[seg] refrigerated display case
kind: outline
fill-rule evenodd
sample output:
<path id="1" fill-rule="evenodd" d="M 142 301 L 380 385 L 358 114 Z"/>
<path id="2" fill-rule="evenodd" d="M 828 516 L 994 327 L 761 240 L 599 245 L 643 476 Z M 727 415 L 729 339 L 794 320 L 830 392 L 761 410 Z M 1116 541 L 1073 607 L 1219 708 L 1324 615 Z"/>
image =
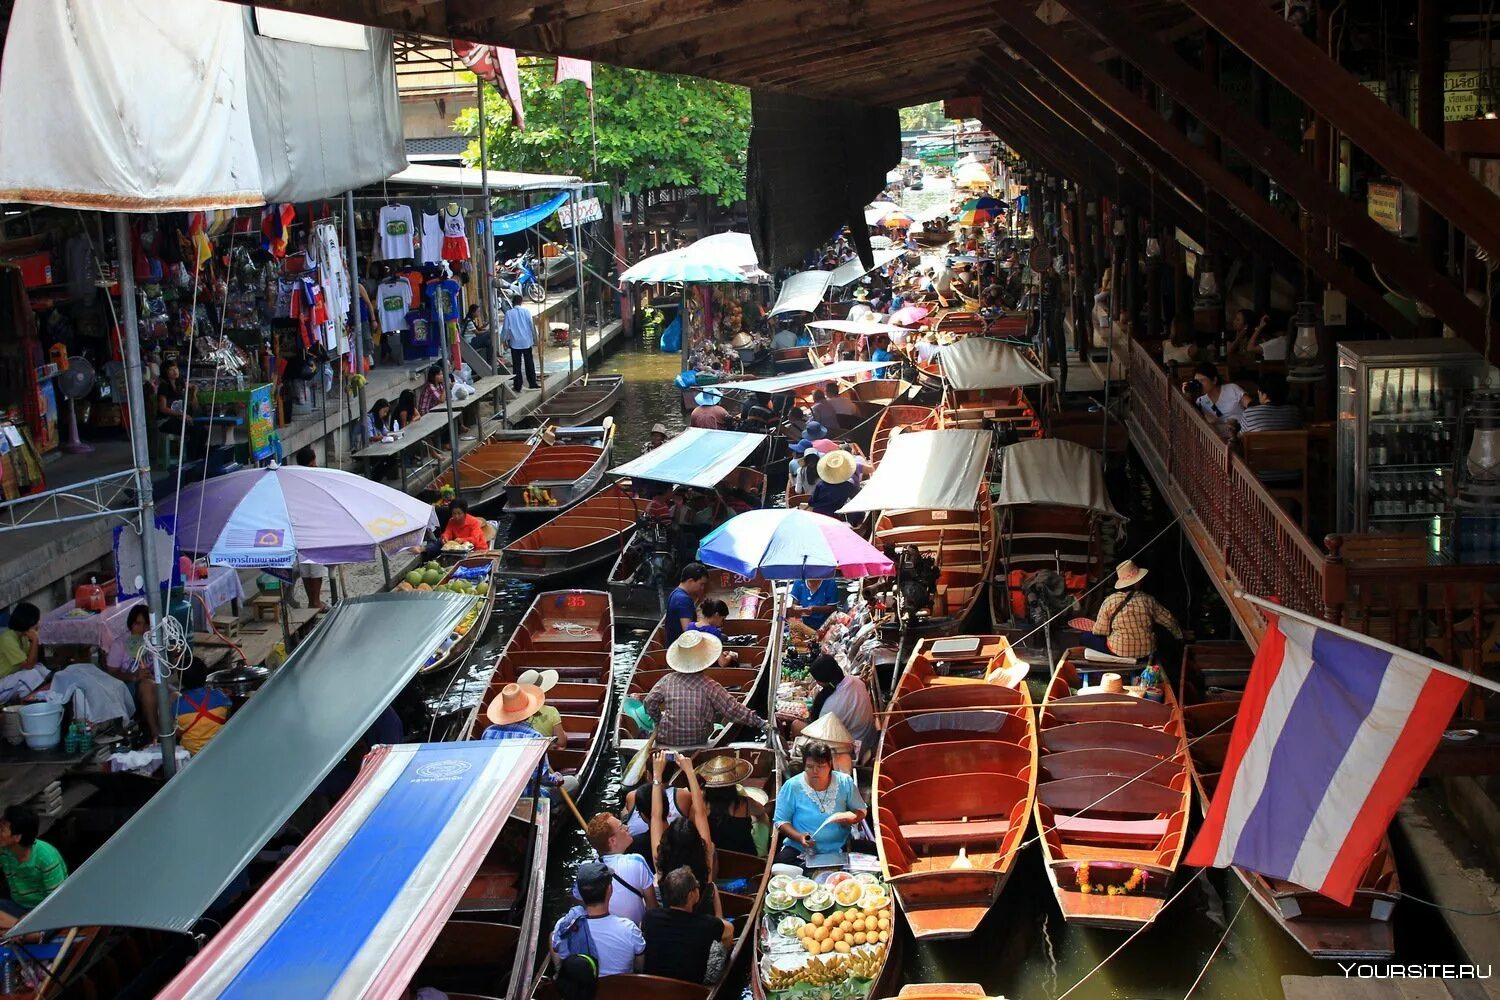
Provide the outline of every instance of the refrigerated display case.
<path id="1" fill-rule="evenodd" d="M 1349 341 L 1338 344 L 1337 530 L 1347 533 L 1420 533 L 1432 535 L 1436 551 L 1453 517 L 1448 485 L 1458 462 L 1460 414 L 1469 394 L 1483 379 L 1487 367 L 1480 354 L 1460 340 L 1434 338 L 1378 341 Z"/>

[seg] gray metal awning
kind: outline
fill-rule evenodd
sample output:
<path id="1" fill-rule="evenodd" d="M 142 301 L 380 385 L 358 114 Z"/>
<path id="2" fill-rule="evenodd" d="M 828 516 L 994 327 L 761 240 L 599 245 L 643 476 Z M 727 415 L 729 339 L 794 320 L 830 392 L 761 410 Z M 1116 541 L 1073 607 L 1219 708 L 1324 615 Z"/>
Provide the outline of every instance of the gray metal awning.
<path id="1" fill-rule="evenodd" d="M 371 594 L 339 605 L 204 749 L 76 871 L 12 930 L 13 935 L 85 926 L 148 928 L 187 934 L 212 903 L 336 765 L 454 627 L 476 598 L 442 593 Z"/>
<path id="2" fill-rule="evenodd" d="M 977 510 L 979 492 L 989 459 L 991 434 L 988 430 L 963 430 L 897 432 L 890 437 L 886 451 L 875 471 L 858 494 L 840 509 L 840 513 L 917 509 L 954 510 Z"/>
<path id="3" fill-rule="evenodd" d="M 822 270 L 811 270 L 794 274 L 783 283 L 775 303 L 767 316 L 773 316 L 790 312 L 814 312 L 825 294 L 833 272 Z"/>
<path id="4" fill-rule="evenodd" d="M 662 445 L 625 464 L 610 470 L 612 474 L 645 480 L 710 489 L 718 484 L 767 440 L 766 435 L 702 428 L 688 428 Z"/>
<path id="5" fill-rule="evenodd" d="M 831 287 L 844 287 L 873 271 L 904 255 L 906 251 L 904 247 L 873 251 L 873 265 L 867 268 L 857 256 L 834 269 L 829 283 Z"/>

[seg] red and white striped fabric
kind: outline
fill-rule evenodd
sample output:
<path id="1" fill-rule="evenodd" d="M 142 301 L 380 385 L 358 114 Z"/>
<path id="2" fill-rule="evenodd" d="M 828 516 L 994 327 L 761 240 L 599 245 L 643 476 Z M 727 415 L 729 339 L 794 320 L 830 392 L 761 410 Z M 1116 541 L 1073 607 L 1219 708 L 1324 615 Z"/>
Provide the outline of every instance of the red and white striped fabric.
<path id="1" fill-rule="evenodd" d="M 592 94 L 593 86 L 591 61 L 558 56 L 556 62 L 555 83 L 560 83 L 566 80 L 577 80 L 583 83 L 586 89 Z"/>
<path id="2" fill-rule="evenodd" d="M 1466 681 L 1439 670 L 1433 660 L 1392 650 L 1284 615 L 1267 615 L 1271 622 L 1260 645 L 1237 717 L 1222 772 L 1203 825 L 1185 860 L 1191 865 L 1221 867 L 1235 865 L 1297 884 L 1349 905 L 1378 844 L 1400 804 L 1424 768 L 1466 688 Z"/>
<path id="3" fill-rule="evenodd" d="M 512 122 L 517 129 L 524 129 L 525 123 L 519 79 L 517 56 L 515 49 L 458 40 L 452 43 L 454 51 L 471 71 L 481 79 L 494 85 L 506 98 L 512 109 Z"/>

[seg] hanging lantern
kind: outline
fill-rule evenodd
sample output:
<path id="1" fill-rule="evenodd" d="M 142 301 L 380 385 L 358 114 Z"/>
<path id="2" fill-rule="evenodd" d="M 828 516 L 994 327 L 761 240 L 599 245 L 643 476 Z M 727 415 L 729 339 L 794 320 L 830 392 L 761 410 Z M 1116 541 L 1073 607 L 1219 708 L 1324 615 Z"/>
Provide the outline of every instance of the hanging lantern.
<path id="1" fill-rule="evenodd" d="M 1293 361 L 1287 379 L 1293 382 L 1316 382 L 1324 376 L 1324 369 L 1320 361 L 1321 344 L 1319 338 L 1319 328 L 1315 302 L 1301 301 L 1298 307 L 1292 351 Z"/>
<path id="2" fill-rule="evenodd" d="M 1199 308 L 1207 308 L 1216 306 L 1221 303 L 1219 284 L 1210 258 L 1206 255 L 1200 258 L 1197 285 L 1197 304 Z"/>
<path id="3" fill-rule="evenodd" d="M 1145 256 L 1148 264 L 1159 264 L 1162 259 L 1162 250 L 1161 241 L 1153 235 L 1147 238 L 1145 245 Z"/>

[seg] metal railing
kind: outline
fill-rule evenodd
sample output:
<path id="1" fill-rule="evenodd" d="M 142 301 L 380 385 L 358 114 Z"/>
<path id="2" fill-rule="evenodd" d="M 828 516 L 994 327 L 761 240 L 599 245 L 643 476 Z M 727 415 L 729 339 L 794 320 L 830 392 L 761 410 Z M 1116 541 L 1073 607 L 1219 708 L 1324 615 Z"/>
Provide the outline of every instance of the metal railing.
<path id="1" fill-rule="evenodd" d="M 0 533 L 36 528 L 49 525 L 112 517 L 130 520 L 138 517 L 139 507 L 134 470 L 126 470 L 0 503 Z"/>

